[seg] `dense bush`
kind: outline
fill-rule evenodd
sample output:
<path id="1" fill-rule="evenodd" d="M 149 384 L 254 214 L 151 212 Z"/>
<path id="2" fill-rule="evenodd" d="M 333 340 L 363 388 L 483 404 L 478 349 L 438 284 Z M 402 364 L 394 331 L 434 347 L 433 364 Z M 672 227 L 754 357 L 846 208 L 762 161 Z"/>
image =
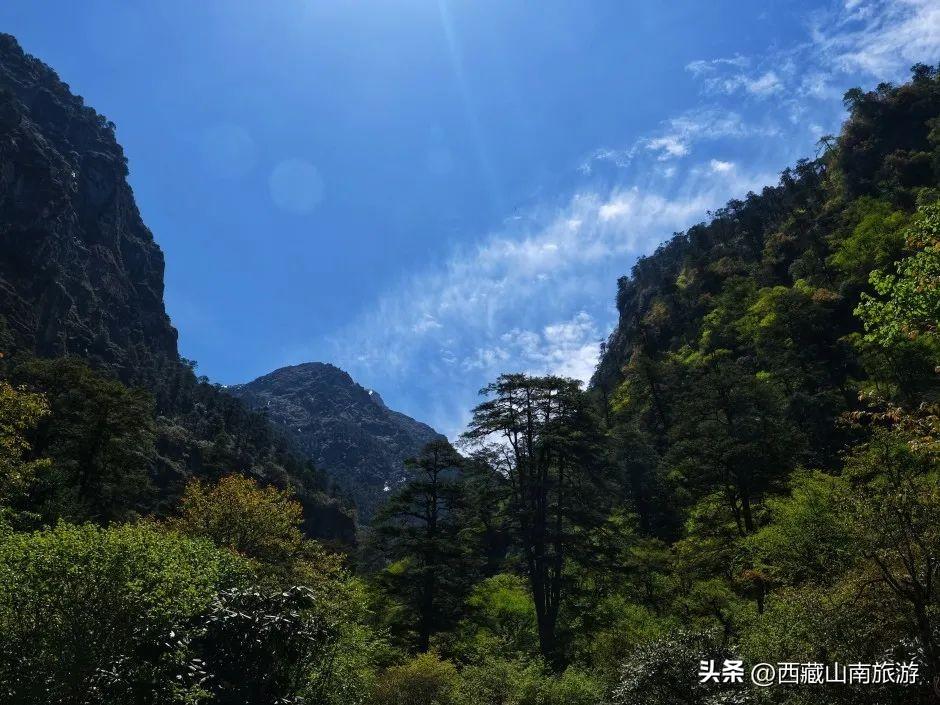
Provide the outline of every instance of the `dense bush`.
<path id="1" fill-rule="evenodd" d="M 377 683 L 373 702 L 377 705 L 456 705 L 457 671 L 453 664 L 440 658 L 431 651 L 419 655 L 403 664 L 391 667 L 382 674 Z"/>
<path id="2" fill-rule="evenodd" d="M 207 541 L 188 538 L 145 523 L 104 529 L 89 525 L 77 526 L 62 524 L 48 531 L 4 535 L 0 541 L 0 682 L 4 701 L 28 703 L 185 703 L 198 701 L 206 675 L 191 644 L 198 617 L 206 613 L 219 591 L 248 583 L 250 574 L 245 563 L 229 552 L 216 549 Z"/>

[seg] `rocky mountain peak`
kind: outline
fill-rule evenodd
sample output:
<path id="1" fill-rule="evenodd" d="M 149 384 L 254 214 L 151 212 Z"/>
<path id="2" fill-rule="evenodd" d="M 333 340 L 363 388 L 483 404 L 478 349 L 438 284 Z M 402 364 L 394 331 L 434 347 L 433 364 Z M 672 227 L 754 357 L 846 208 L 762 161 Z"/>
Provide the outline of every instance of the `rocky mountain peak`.
<path id="1" fill-rule="evenodd" d="M 229 387 L 230 392 L 283 428 L 293 441 L 313 459 L 317 466 L 326 471 L 349 491 L 356 503 L 362 520 L 367 522 L 390 490 L 401 482 L 404 459 L 417 455 L 425 444 L 442 436 L 429 426 L 387 407 L 379 393 L 356 383 L 348 373 L 329 363 L 311 362 L 280 368 L 249 383 Z"/>

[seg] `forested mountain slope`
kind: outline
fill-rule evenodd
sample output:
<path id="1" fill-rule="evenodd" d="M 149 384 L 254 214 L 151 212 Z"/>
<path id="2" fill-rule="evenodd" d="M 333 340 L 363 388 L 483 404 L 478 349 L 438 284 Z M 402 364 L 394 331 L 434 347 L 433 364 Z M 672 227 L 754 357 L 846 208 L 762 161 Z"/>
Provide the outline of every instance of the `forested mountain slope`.
<path id="1" fill-rule="evenodd" d="M 934 69 L 916 66 L 912 82 L 901 86 L 883 84 L 869 94 L 855 88 L 844 97 L 850 114 L 838 139 L 821 140 L 822 155 L 785 170 L 778 185 L 730 202 L 706 221 L 667 241 L 618 282 L 619 322 L 606 344 L 590 387 L 608 404 L 613 426 L 635 434 L 645 453 L 627 460 L 643 525 L 665 536 L 676 533 L 681 517 L 662 491 L 663 466 L 670 466 L 673 483 L 688 455 L 704 456 L 707 441 L 695 441 L 709 430 L 701 414 L 712 408 L 761 418 L 764 429 L 752 428 L 753 453 L 739 460 L 761 468 L 773 468 L 778 480 L 785 479 L 784 467 L 836 468 L 853 431 L 837 421 L 840 415 L 860 408 L 859 392 L 906 400 L 936 400 L 937 381 L 931 347 L 921 338 L 886 353 L 863 337 L 863 323 L 855 311 L 864 295 L 875 293 L 870 273 L 889 269 L 906 251 L 905 233 L 917 204 L 935 200 L 940 174 L 940 86 Z M 773 480 L 766 476 L 744 491 L 745 504 L 751 491 Z M 747 507 L 742 507 L 741 522 L 754 522 Z M 768 423 L 781 434 L 767 438 Z"/>
<path id="2" fill-rule="evenodd" d="M 327 495 L 328 481 L 289 441 L 235 399 L 195 376 L 191 363 L 179 358 L 176 335 L 163 306 L 163 255 L 140 216 L 127 180 L 127 164 L 111 123 L 75 96 L 47 65 L 23 53 L 13 37 L 0 34 L 0 345 L 8 375 L 19 383 L 31 385 L 66 404 L 70 384 L 83 377 L 90 395 L 108 389 L 119 395 L 119 383 L 150 392 L 135 412 L 153 417 L 153 427 L 139 449 L 147 458 L 143 478 L 155 486 L 136 495 L 133 508 L 143 510 L 174 502 L 190 475 L 215 476 L 227 472 L 243 472 L 280 485 L 295 485 L 307 509 L 308 530 L 319 536 L 352 538 L 353 523 L 342 502 Z M 30 355 L 46 358 L 47 362 L 25 362 Z M 103 399 L 90 398 L 85 401 L 91 409 Z M 96 373 L 81 370 L 80 361 L 87 363 Z M 79 433 L 71 425 L 61 433 Z"/>
<path id="3" fill-rule="evenodd" d="M 322 468 L 346 488 L 354 500 L 362 521 L 368 521 L 374 511 L 402 481 L 405 460 L 417 456 L 426 444 L 443 438 L 430 427 L 387 407 L 377 392 L 363 388 L 341 369 L 326 363 L 307 363 L 279 369 L 245 384 L 229 387 L 228 391 L 277 424 Z"/>

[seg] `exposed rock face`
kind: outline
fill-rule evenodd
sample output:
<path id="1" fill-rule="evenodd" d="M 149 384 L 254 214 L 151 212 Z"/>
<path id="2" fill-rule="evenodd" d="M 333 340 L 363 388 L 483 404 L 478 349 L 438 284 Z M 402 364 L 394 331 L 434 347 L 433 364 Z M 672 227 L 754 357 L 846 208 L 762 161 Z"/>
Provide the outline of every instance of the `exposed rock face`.
<path id="1" fill-rule="evenodd" d="M 178 357 L 176 330 L 171 325 L 163 303 L 164 256 L 139 214 L 127 178 L 126 160 L 110 123 L 71 92 L 51 68 L 23 52 L 12 35 L 0 34 L 0 353 L 13 352 L 44 357 L 71 356 L 84 359 L 100 372 L 148 389 L 157 401 L 157 458 L 150 474 L 161 491 L 160 507 L 173 507 L 184 485 L 193 475 L 212 478 L 234 472 L 249 474 L 263 482 L 292 487 L 305 508 L 305 528 L 310 535 L 349 544 L 355 540 L 355 522 L 347 504 L 330 493 L 329 482 L 287 438 L 237 400 L 194 375 L 192 368 Z"/>
<path id="2" fill-rule="evenodd" d="M 276 370 L 249 383 L 228 388 L 230 392 L 283 427 L 292 439 L 311 456 L 317 466 L 324 469 L 350 492 L 356 502 L 361 520 L 368 521 L 387 494 L 385 488 L 397 485 L 403 477 L 403 460 L 416 456 L 426 443 L 443 437 L 428 426 L 387 407 L 377 392 L 363 388 L 341 369 L 326 363 L 306 363 Z"/>
<path id="3" fill-rule="evenodd" d="M 23 53 L 13 37 L 0 33 L 0 311 L 15 342 L 44 356 L 71 354 L 121 369 L 134 366 L 139 354 L 177 358 L 177 335 L 163 307 L 163 254 L 142 221 L 128 183 L 125 157 L 115 138 L 113 125 L 75 96 L 47 65 Z"/>

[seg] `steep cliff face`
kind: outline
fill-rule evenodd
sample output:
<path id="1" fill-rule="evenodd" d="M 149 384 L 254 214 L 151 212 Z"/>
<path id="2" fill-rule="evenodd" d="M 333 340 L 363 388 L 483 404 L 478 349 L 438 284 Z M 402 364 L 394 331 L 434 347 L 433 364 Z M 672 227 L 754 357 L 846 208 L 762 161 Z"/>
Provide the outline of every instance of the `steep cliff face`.
<path id="1" fill-rule="evenodd" d="M 126 160 L 109 122 L 75 96 L 48 66 L 23 53 L 13 37 L 0 34 L 0 313 L 15 344 L 45 356 L 76 355 L 126 372 L 135 367 L 141 355 L 177 358 L 177 335 L 165 311 L 163 301 L 163 255 L 140 216 L 127 180 Z"/>
<path id="2" fill-rule="evenodd" d="M 193 476 L 213 478 L 232 472 L 248 473 L 263 482 L 293 487 L 305 509 L 306 530 L 314 536 L 348 543 L 354 541 L 355 523 L 346 502 L 330 494 L 330 482 L 289 439 L 220 388 L 196 377 L 190 364 L 178 358 L 177 335 L 166 313 L 163 300 L 164 256 L 139 214 L 127 177 L 127 164 L 111 123 L 72 93 L 51 68 L 23 52 L 12 36 L 0 33 L 0 362 L 23 356 L 81 358 L 102 374 L 151 391 L 156 403 L 156 459 L 150 473 L 161 494 L 157 511 L 171 510 L 185 483 Z"/>
<path id="3" fill-rule="evenodd" d="M 278 369 L 247 384 L 230 387 L 229 391 L 282 427 L 287 435 L 312 457 L 317 466 L 326 470 L 342 485 L 346 487 L 356 502 L 361 520 L 368 521 L 388 491 L 402 480 L 404 459 L 416 455 L 427 442 L 443 437 L 432 428 L 386 406 L 378 393 L 363 388 L 344 371 L 330 364 L 307 363 Z"/>

